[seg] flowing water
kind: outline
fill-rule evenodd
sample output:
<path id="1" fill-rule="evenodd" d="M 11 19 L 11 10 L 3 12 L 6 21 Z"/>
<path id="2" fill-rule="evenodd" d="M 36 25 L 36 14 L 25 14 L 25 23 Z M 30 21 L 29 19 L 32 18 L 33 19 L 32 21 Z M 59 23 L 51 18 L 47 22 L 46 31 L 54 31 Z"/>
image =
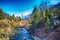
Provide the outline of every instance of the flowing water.
<path id="1" fill-rule="evenodd" d="M 15 27 L 14 32 L 11 36 L 10 34 L 10 40 L 33 40 L 32 36 L 31 36 L 26 28 L 16 28 Z"/>
<path id="2" fill-rule="evenodd" d="M 10 40 L 48 40 L 48 37 L 42 39 L 37 37 L 30 34 L 26 28 L 22 27 L 23 28 L 15 28 L 12 32 L 14 33 L 10 35 Z"/>

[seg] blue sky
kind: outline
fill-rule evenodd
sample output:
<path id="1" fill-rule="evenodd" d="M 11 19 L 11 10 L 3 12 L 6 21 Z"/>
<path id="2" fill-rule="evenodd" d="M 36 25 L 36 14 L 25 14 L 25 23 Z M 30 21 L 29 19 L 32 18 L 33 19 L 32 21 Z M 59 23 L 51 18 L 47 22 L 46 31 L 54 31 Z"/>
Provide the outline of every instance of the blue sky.
<path id="1" fill-rule="evenodd" d="M 3 11 L 11 15 L 14 13 L 16 17 L 17 16 L 25 16 L 30 14 L 31 12 L 32 14 L 33 9 L 35 6 L 39 6 L 41 2 L 41 0 L 0 0 L 0 8 L 4 10 Z M 54 4 L 58 4 L 56 3 L 60 2 L 60 0 L 45 0 L 50 2 L 49 5 L 52 4 L 53 5 Z"/>

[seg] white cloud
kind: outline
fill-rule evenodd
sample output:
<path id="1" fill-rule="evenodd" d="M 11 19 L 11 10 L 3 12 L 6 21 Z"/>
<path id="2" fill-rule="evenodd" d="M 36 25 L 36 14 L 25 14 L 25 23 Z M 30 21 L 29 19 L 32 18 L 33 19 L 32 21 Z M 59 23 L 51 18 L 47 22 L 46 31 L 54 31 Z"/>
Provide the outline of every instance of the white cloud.
<path id="1" fill-rule="evenodd" d="M 26 11 L 22 12 L 6 12 L 11 14 L 9 15 L 11 15 L 15 14 L 13 15 L 18 16 L 22 17 L 22 18 L 31 14 L 33 10 L 33 8 Z"/>

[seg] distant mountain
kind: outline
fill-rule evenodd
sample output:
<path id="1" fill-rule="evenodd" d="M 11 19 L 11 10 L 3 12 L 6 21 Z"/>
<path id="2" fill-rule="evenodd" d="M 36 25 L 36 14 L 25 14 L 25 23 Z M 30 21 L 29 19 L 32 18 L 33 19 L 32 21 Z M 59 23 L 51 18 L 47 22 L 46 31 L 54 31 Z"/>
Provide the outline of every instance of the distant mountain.
<path id="1" fill-rule="evenodd" d="M 56 8 L 54 9 L 59 8 L 60 8 L 60 2 L 56 4 L 52 4 L 48 5 L 48 8 L 52 10 L 52 9 Z M 37 10 L 38 8 L 40 12 L 41 7 L 44 11 L 45 8 L 45 11 L 47 6 L 44 6 L 47 4 L 44 3 L 40 5 L 40 7 L 37 6 Z M 23 16 L 23 19 L 27 19 L 31 16 L 35 14 L 33 13 L 25 16 Z"/>
<path id="2" fill-rule="evenodd" d="M 51 8 L 59 8 L 60 6 L 60 2 L 50 7 Z"/>
<path id="3" fill-rule="evenodd" d="M 22 19 L 29 19 L 31 15 L 31 14 L 28 15 L 23 17 Z"/>

